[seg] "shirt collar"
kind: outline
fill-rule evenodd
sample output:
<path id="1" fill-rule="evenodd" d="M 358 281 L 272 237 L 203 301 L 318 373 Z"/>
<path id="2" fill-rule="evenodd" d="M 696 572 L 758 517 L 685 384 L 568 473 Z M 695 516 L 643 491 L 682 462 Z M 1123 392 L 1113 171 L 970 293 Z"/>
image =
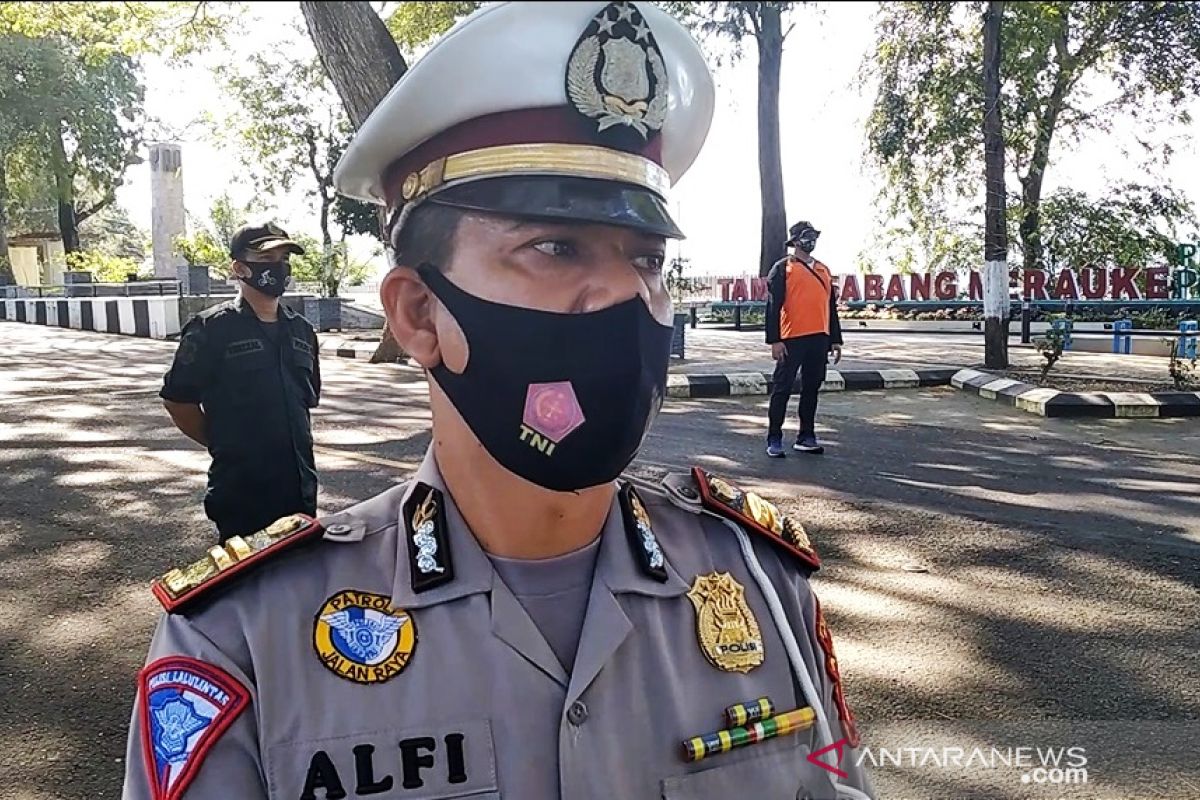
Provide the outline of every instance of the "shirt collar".
<path id="1" fill-rule="evenodd" d="M 233 308 L 240 314 L 249 316 L 253 318 L 257 319 L 256 315 L 253 309 L 240 290 L 233 301 Z M 296 316 L 296 312 L 281 300 L 279 303 L 279 313 L 285 318 L 290 320 Z"/>
<path id="2" fill-rule="evenodd" d="M 411 482 L 394 502 L 395 521 L 398 527 L 396 566 L 392 592 L 392 603 L 399 608 L 419 608 L 448 602 L 477 593 L 490 593 L 495 579 L 492 562 L 471 532 L 444 483 L 431 445 Z M 402 518 L 404 506 L 419 482 L 441 491 L 446 512 L 447 538 L 454 571 L 453 580 L 420 593 L 412 591 L 407 522 Z M 673 597 L 687 592 L 688 585 L 663 552 L 668 580 L 659 582 L 640 570 L 625 529 L 619 501 L 615 493 L 601 535 L 595 575 L 613 594 L 634 593 L 657 597 Z"/>
<path id="3" fill-rule="evenodd" d="M 392 595 L 393 605 L 402 608 L 419 608 L 452 601 L 469 595 L 491 592 L 494 571 L 491 562 L 468 527 L 444 483 L 431 444 L 420 466 L 395 506 L 397 529 L 396 565 Z M 441 585 L 420 593 L 413 591 L 408 542 L 409 530 L 403 515 L 404 507 L 417 485 L 422 483 L 441 492 L 446 514 L 446 536 L 454 571 L 453 579 Z"/>

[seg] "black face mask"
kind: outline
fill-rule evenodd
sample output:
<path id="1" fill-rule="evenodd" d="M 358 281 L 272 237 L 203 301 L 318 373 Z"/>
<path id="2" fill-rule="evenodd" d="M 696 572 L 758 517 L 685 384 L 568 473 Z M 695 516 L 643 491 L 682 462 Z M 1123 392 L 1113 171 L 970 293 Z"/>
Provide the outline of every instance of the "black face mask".
<path id="1" fill-rule="evenodd" d="M 440 364 L 429 371 L 487 451 L 506 469 L 533 483 L 554 491 L 573 491 L 615 480 L 633 459 L 663 401 L 673 328 L 658 323 L 640 297 L 591 313 L 553 313 L 490 302 L 463 291 L 431 265 L 423 265 L 417 270 L 424 282 L 460 324 L 469 346 L 469 361 L 461 375 Z"/>
<path id="2" fill-rule="evenodd" d="M 815 249 L 817 238 L 815 235 L 804 235 L 796 240 L 796 245 L 801 250 L 810 253 Z"/>
<path id="3" fill-rule="evenodd" d="M 291 273 L 290 263 L 286 261 L 263 263 L 242 261 L 243 265 L 250 269 L 251 273 L 249 277 L 239 276 L 239 280 L 259 291 L 270 296 L 279 297 L 284 293 Z"/>

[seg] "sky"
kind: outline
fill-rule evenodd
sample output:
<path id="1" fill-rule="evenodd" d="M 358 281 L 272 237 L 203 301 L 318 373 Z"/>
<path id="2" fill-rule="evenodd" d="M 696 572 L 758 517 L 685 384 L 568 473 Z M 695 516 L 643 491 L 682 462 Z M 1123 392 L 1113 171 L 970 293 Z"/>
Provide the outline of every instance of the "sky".
<path id="1" fill-rule="evenodd" d="M 873 244 L 879 227 L 876 197 L 881 183 L 866 162 L 864 123 L 874 97 L 854 84 L 863 59 L 873 45 L 876 3 L 818 3 L 816 8 L 794 12 L 795 27 L 785 44 L 781 85 L 781 144 L 788 223 L 808 218 L 822 233 L 816 254 L 836 272 L 852 272 L 864 253 L 878 272 L 889 272 L 887 254 Z M 756 56 L 752 43 L 741 62 L 713 67 L 718 101 L 708 138 L 692 169 L 673 188 L 669 206 L 688 238 L 667 252 L 689 257 L 694 275 L 739 275 L 757 272 L 760 229 L 756 118 Z M 212 200 L 227 191 L 237 202 L 249 199 L 253 190 L 235 154 L 214 144 L 199 120 L 206 114 L 220 117 L 229 102 L 209 70 L 218 58 L 231 62 L 258 48 L 279 47 L 296 54 L 311 53 L 297 3 L 249 3 L 260 24 L 248 22 L 242 27 L 255 30 L 255 37 L 231 41 L 228 49 L 185 69 L 147 61 L 147 114 L 161 122 L 183 149 L 185 203 L 190 217 L 204 218 Z M 1077 144 L 1057 140 L 1043 194 L 1066 185 L 1096 195 L 1112 183 L 1128 180 L 1149 181 L 1143 165 L 1121 155 L 1136 137 L 1194 137 L 1177 151 L 1167 180 L 1200 207 L 1200 125 L 1148 132 L 1122 120 L 1112 134 L 1097 134 Z M 150 230 L 150 166 L 144 164 L 131 168 L 117 197 L 136 223 Z M 289 197 L 263 200 L 285 228 L 317 235 L 315 204 L 298 192 Z M 365 255 L 371 243 L 360 240 L 354 249 Z M 1194 102 L 1192 115 L 1200 120 L 1200 102 Z"/>

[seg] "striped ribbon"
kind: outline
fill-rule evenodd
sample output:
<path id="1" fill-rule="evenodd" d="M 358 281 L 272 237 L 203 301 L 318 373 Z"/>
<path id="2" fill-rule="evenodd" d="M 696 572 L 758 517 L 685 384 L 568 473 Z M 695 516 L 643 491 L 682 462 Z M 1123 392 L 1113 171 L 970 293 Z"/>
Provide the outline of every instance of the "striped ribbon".
<path id="1" fill-rule="evenodd" d="M 684 759 L 689 762 L 695 762 L 712 755 L 727 752 L 734 749 L 792 733 L 809 727 L 815 722 L 815 713 L 811 707 L 803 707 L 779 714 L 771 718 L 743 726 L 731 727 L 700 736 L 690 738 L 683 741 Z"/>

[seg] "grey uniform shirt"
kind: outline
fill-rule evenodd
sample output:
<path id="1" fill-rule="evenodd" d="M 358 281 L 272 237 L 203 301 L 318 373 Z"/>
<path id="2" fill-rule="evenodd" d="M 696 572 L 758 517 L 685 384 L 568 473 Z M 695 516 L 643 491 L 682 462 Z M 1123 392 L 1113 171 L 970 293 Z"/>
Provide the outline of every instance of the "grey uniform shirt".
<path id="1" fill-rule="evenodd" d="M 583 547 L 558 557 L 543 559 L 520 559 L 491 556 L 492 563 L 504 584 L 514 595 L 545 639 L 568 674 L 572 671 L 587 606 L 600 539 L 594 541 Z"/>
<path id="2" fill-rule="evenodd" d="M 640 491 L 658 544 L 665 558 L 665 582 L 646 575 L 616 500 L 602 533 L 573 669 L 569 676 L 536 624 L 498 575 L 446 494 L 444 552 L 438 554 L 453 576 L 433 588 L 415 592 L 417 561 L 404 508 L 418 482 L 446 491 L 431 453 L 411 482 L 324 520 L 326 539 L 273 557 L 208 602 L 160 619 L 143 672 L 130 728 L 124 800 L 154 800 L 152 783 L 184 789 L 184 800 L 370 798 L 489 798 L 599 800 L 618 798 L 728 798 L 749 791 L 762 800 L 834 797 L 830 773 L 805 758 L 820 747 L 815 727 L 688 763 L 682 756 L 681 740 L 725 728 L 723 708 L 767 695 L 780 711 L 808 705 L 779 630 L 727 523 L 662 493 Z M 697 576 L 726 572 L 745 588 L 745 599 L 761 630 L 764 663 L 745 673 L 722 671 L 706 660 L 697 637 L 697 614 L 687 594 Z M 753 549 L 776 592 L 836 741 L 844 736 L 817 628 L 815 598 L 799 565 L 769 544 L 754 542 Z M 363 684 L 335 672 L 327 650 L 343 629 L 340 651 L 365 664 L 379 661 L 380 642 L 389 642 L 389 679 Z M 839 762 L 848 784 L 870 792 L 852 749 Z M 396 672 L 400 649 L 408 655 Z"/>

